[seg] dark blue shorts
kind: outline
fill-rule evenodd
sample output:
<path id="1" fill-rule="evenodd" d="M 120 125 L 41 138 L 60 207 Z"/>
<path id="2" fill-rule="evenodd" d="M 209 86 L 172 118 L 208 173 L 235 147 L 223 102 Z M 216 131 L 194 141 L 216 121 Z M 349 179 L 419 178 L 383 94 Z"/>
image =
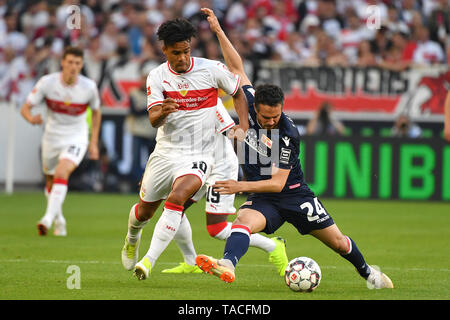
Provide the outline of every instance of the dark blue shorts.
<path id="1" fill-rule="evenodd" d="M 277 230 L 286 222 L 292 224 L 302 235 L 309 234 L 311 231 L 325 228 L 334 224 L 333 220 L 317 197 L 312 197 L 299 195 L 279 196 L 269 196 L 262 194 L 251 194 L 246 201 L 239 209 L 246 208 L 255 210 L 263 214 L 266 219 L 266 228 L 262 231 L 270 235 Z"/>

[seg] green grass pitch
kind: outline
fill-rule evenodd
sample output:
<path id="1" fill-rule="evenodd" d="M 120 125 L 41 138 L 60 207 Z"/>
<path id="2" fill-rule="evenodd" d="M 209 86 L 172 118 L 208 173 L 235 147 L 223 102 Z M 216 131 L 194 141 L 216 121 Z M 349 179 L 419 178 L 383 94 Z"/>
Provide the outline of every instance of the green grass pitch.
<path id="1" fill-rule="evenodd" d="M 267 253 L 251 247 L 237 267 L 235 283 L 227 284 L 210 275 L 204 274 L 170 275 L 161 273 L 162 269 L 175 266 L 182 261 L 181 254 L 173 241 L 153 268 L 150 278 L 145 281 L 139 281 L 122 268 L 120 254 L 127 228 L 128 213 L 131 206 L 137 199 L 137 195 L 93 194 L 69 192 L 64 205 L 64 212 L 68 225 L 68 236 L 64 238 L 55 237 L 52 233 L 45 237 L 37 236 L 36 223 L 45 211 L 45 199 L 43 193 L 18 193 L 11 196 L 0 194 L 0 300 L 55 299 L 107 299 L 190 300 L 362 300 L 448 300 L 450 296 L 450 207 L 449 203 L 423 202 L 341 200 L 321 199 L 325 206 L 343 233 L 352 237 L 369 263 L 377 265 L 393 279 L 395 288 L 391 290 L 369 290 L 364 280 L 359 277 L 351 264 L 310 236 L 300 236 L 290 224 L 283 225 L 276 234 L 286 239 L 288 257 L 309 256 L 318 262 L 322 270 L 322 282 L 314 293 L 296 293 L 289 290 L 268 260 Z M 187 213 L 192 226 L 197 253 L 203 253 L 218 257 L 222 255 L 225 243 L 209 237 L 205 227 L 204 200 L 189 209 Z M 144 229 L 140 252 L 140 258 L 148 249 L 154 225 L 159 217 L 159 210 L 154 218 Z M 69 289 L 67 285 L 71 273 L 67 273 L 69 266 L 78 266 L 80 273 L 80 289 Z M 245 199 L 240 197 L 235 200 L 237 208 Z"/>

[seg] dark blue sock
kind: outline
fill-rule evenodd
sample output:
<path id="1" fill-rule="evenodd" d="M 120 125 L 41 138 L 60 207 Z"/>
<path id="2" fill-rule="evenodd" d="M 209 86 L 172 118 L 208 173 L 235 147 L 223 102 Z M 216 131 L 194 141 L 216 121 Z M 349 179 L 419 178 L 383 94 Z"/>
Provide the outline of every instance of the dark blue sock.
<path id="1" fill-rule="evenodd" d="M 366 280 L 370 273 L 370 269 L 365 260 L 363 256 L 354 242 L 350 237 L 346 237 L 351 245 L 350 251 L 346 254 L 342 254 L 340 255 L 354 265 L 359 274 L 364 278 L 365 278 Z"/>
<path id="2" fill-rule="evenodd" d="M 226 242 L 224 253 L 224 259 L 230 260 L 233 264 L 235 266 L 241 258 L 247 251 L 249 247 L 250 241 L 250 233 L 248 228 L 241 226 L 237 225 L 232 227 L 232 231 Z"/>

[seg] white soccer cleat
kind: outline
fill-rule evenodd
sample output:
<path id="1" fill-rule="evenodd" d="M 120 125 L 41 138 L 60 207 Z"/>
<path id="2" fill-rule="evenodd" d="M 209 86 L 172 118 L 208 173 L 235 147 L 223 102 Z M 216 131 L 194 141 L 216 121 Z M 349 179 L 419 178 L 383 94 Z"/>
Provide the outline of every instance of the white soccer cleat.
<path id="1" fill-rule="evenodd" d="M 371 266 L 369 265 L 371 272 L 368 278 L 367 279 L 367 287 L 370 289 L 394 288 L 394 286 L 391 280 L 387 275 L 380 271 L 378 267 L 376 266 Z"/>
<path id="2" fill-rule="evenodd" d="M 152 269 L 151 263 L 147 257 L 144 257 L 141 261 L 136 264 L 134 271 L 134 276 L 136 276 L 138 280 L 144 280 L 148 278 L 150 273 L 151 273 L 151 267 Z"/>
<path id="3" fill-rule="evenodd" d="M 141 239 L 142 229 L 139 233 L 137 242 L 133 245 L 128 242 L 128 236 L 126 236 L 125 241 L 125 243 L 122 249 L 121 256 L 122 264 L 125 269 L 129 271 L 134 269 L 135 266 L 137 262 L 139 249 L 140 241 Z"/>
<path id="4" fill-rule="evenodd" d="M 54 226 L 53 234 L 56 236 L 63 236 L 61 237 L 67 236 L 66 224 L 64 223 L 59 222 L 55 221 Z"/>

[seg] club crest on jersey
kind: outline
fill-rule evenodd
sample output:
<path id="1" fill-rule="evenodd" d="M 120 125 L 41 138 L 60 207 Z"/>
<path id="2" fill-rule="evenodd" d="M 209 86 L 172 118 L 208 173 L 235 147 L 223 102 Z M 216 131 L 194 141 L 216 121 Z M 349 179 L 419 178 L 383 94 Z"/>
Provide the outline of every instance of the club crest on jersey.
<path id="1" fill-rule="evenodd" d="M 180 90 L 179 93 L 184 97 L 188 93 L 189 85 L 188 83 L 180 83 L 177 85 L 179 90 Z"/>
<path id="2" fill-rule="evenodd" d="M 265 145 L 270 149 L 272 148 L 272 142 L 266 135 L 262 134 L 261 138 L 261 142 Z"/>
<path id="3" fill-rule="evenodd" d="M 67 107 L 68 106 L 71 104 L 71 97 L 68 95 L 67 94 L 64 98 L 64 103 Z"/>

